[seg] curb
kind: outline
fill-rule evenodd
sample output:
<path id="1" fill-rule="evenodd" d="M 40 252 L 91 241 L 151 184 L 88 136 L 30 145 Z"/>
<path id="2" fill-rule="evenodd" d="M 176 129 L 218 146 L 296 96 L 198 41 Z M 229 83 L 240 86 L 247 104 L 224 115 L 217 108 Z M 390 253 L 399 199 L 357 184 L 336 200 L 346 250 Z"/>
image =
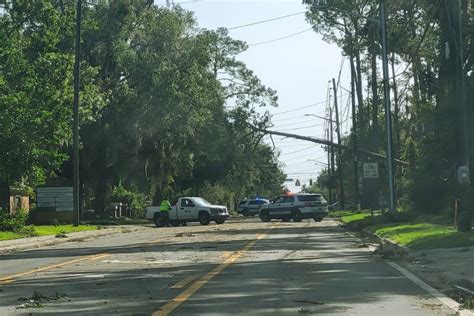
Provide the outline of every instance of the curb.
<path id="1" fill-rule="evenodd" d="M 76 236 L 84 232 L 77 232 L 69 233 L 67 238 L 58 238 L 54 236 L 43 236 L 48 237 L 47 240 L 41 241 L 35 241 L 31 240 L 31 242 L 17 245 L 13 245 L 4 247 L 0 247 L 0 255 L 12 253 L 19 251 L 28 250 L 44 247 L 62 244 L 72 242 L 77 242 L 90 240 L 114 235 L 121 234 L 129 233 L 138 231 L 141 228 L 135 227 L 121 226 L 117 227 L 110 228 L 103 228 L 102 230 L 92 231 L 94 233 L 84 234 Z M 17 239 L 17 240 L 25 241 L 25 239 L 34 238 L 38 237 L 29 237 L 25 238 Z M 15 239 L 10 241 L 15 242 Z"/>
<path id="2" fill-rule="evenodd" d="M 377 249 L 383 249 L 387 244 L 389 248 L 395 249 L 396 252 L 401 255 L 408 258 L 414 258 L 413 252 L 407 247 L 398 244 L 391 239 L 385 238 L 364 228 L 359 232 L 366 237 L 374 239 L 382 246 L 380 248 L 376 248 L 373 252 L 375 254 L 377 253 Z M 452 287 L 464 293 L 468 297 L 473 295 L 474 291 L 474 284 L 472 284 L 466 280 L 453 280 Z M 463 315 L 474 315 L 474 313 L 467 309 L 458 308 L 457 312 Z M 392 265 L 388 260 L 387 262 Z M 405 270 L 409 271 L 408 269 Z"/>
<path id="3" fill-rule="evenodd" d="M 394 241 L 388 238 L 383 237 L 364 228 L 360 232 L 367 237 L 370 237 L 375 239 L 381 244 L 382 248 L 387 246 L 388 244 L 390 248 L 391 247 L 396 249 L 398 253 L 408 257 L 410 257 L 412 254 L 411 250 L 408 247 L 400 245 Z"/>

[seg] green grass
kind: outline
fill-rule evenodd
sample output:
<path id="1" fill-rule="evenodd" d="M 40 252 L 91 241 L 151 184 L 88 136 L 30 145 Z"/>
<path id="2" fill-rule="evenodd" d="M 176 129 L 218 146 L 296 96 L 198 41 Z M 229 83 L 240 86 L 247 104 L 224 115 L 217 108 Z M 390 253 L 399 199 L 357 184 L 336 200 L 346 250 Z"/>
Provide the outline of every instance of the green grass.
<path id="1" fill-rule="evenodd" d="M 77 227 L 73 227 L 72 225 L 57 225 L 33 226 L 27 226 L 24 232 L 0 232 L 0 240 L 9 240 L 22 238 L 36 236 L 47 236 L 61 234 L 59 233 L 65 234 L 75 232 L 95 230 L 99 229 L 99 226 L 85 225 L 81 225 Z"/>
<path id="2" fill-rule="evenodd" d="M 413 213 L 400 213 L 396 215 L 397 221 L 387 214 L 378 214 L 371 219 L 370 212 L 365 211 L 356 213 L 337 211 L 341 222 L 346 225 L 349 229 L 360 230 L 364 228 L 382 237 L 388 238 L 401 245 L 417 250 L 439 248 L 465 247 L 474 245 L 474 231 L 466 233 L 459 233 L 450 223 L 448 216 L 444 215 L 436 215 L 430 216 Z"/>
<path id="3" fill-rule="evenodd" d="M 341 221 L 345 224 L 353 223 L 353 222 L 365 220 L 366 219 L 371 217 L 370 212 L 362 212 L 360 213 L 352 213 L 342 216 Z"/>
<path id="4" fill-rule="evenodd" d="M 137 219 L 123 218 L 120 218 L 116 219 L 94 219 L 86 220 L 82 221 L 82 223 L 90 225 L 105 225 L 109 226 L 124 225 L 134 225 L 145 224 L 149 223 L 149 221 L 145 219 Z"/>
<path id="5" fill-rule="evenodd" d="M 454 247 L 464 247 L 474 245 L 474 231 L 466 233 L 458 233 L 455 228 L 444 225 L 429 223 L 397 223 L 385 225 L 381 225 L 369 226 L 367 229 L 383 237 L 389 238 L 401 245 L 407 246 L 414 249 L 451 248 Z"/>
<path id="6" fill-rule="evenodd" d="M 334 218 L 342 218 L 343 216 L 355 214 L 351 211 L 343 210 L 338 210 L 336 211 L 329 211 L 329 217 Z"/>
<path id="7" fill-rule="evenodd" d="M 9 240 L 21 238 L 26 237 L 23 235 L 18 233 L 12 232 L 0 232 L 0 241 L 7 240 Z"/>
<path id="8" fill-rule="evenodd" d="M 75 232 L 88 231 L 93 230 L 97 230 L 99 226 L 85 225 L 80 225 L 77 227 L 75 227 L 71 225 L 58 225 L 56 226 L 33 226 L 34 230 L 36 231 L 38 236 L 56 235 L 60 233 L 66 233 L 64 234 Z"/>

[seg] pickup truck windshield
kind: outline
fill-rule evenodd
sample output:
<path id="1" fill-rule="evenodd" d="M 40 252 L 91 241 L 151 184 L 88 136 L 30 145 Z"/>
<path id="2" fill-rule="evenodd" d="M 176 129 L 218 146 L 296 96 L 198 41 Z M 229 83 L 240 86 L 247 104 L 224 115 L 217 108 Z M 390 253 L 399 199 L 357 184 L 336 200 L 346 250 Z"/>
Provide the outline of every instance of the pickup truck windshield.
<path id="1" fill-rule="evenodd" d="M 205 200 L 206 199 L 200 198 L 193 198 L 193 199 L 197 205 L 201 205 L 208 206 L 212 205 L 212 204 Z"/>

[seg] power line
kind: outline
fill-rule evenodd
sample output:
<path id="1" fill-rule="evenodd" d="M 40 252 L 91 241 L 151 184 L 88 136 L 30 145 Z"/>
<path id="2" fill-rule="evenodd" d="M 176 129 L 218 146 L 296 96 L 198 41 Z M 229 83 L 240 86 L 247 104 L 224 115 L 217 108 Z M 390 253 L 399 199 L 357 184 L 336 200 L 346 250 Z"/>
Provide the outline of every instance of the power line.
<path id="1" fill-rule="evenodd" d="M 270 115 L 274 116 L 288 113 L 303 109 L 304 109 L 318 105 L 323 104 L 324 104 L 328 101 L 327 100 L 323 100 L 325 101 L 322 101 L 315 103 L 300 107 L 294 109 L 281 112 L 278 112 Z M 342 96 L 350 95 L 349 94 L 351 93 L 347 93 Z"/>
<path id="2" fill-rule="evenodd" d="M 299 144 L 279 144 L 281 145 L 276 144 L 276 147 L 281 148 L 296 147 L 300 147 L 305 145 L 301 143 Z"/>
<path id="3" fill-rule="evenodd" d="M 254 43 L 248 45 L 249 47 L 266 44 L 278 41 L 296 36 L 307 32 L 312 30 L 312 28 L 310 28 L 294 33 L 281 37 L 270 40 Z"/>
<path id="4" fill-rule="evenodd" d="M 293 117 L 282 118 L 280 119 L 270 121 L 273 123 L 287 121 L 298 119 L 300 119 L 306 116 L 306 113 L 305 115 L 301 115 Z M 321 116 L 325 115 L 325 110 L 321 111 L 308 113 L 308 114 L 312 114 L 307 116 L 316 115 L 321 115 Z"/>
<path id="5" fill-rule="evenodd" d="M 286 129 L 278 130 L 282 132 L 285 131 L 292 131 L 304 129 L 316 127 L 321 127 L 324 125 L 322 124 L 317 124 L 313 125 L 307 126 L 302 127 Z"/>
<path id="6" fill-rule="evenodd" d="M 291 162 L 298 161 L 298 159 L 300 159 L 300 163 L 302 158 L 303 159 L 309 160 L 313 162 L 314 165 L 316 163 L 311 159 L 307 159 L 312 157 L 310 156 L 312 155 L 306 155 L 302 157 L 295 157 L 288 159 L 283 159 L 285 160 L 281 162 L 287 163 Z M 324 159 L 327 159 L 327 157 L 323 157 L 318 160 Z"/>
<path id="7" fill-rule="evenodd" d="M 315 166 L 309 161 L 305 161 L 303 162 L 302 162 L 294 164 L 289 165 L 285 165 L 285 167 L 291 167 L 300 165 L 304 164 L 308 164 L 312 166 Z"/>
<path id="8" fill-rule="evenodd" d="M 313 146 L 306 148 L 300 150 L 294 151 L 280 155 L 279 158 L 284 157 L 282 156 L 287 156 L 292 154 L 299 153 L 303 151 L 307 151 L 308 150 L 317 148 L 317 146 L 313 145 Z M 299 157 L 297 158 L 302 158 L 300 157 Z"/>
<path id="9" fill-rule="evenodd" d="M 296 125 L 300 124 L 304 124 L 314 122 L 314 120 L 307 120 L 303 121 L 300 121 L 286 124 L 282 125 L 279 125 L 277 124 L 273 126 L 277 128 L 281 128 L 283 127 Z M 273 121 L 272 123 L 274 123 Z"/>
<path id="10" fill-rule="evenodd" d="M 254 22 L 246 24 L 228 28 L 228 30 L 233 30 L 237 29 L 251 26 L 269 22 L 287 18 L 290 17 L 300 15 L 306 13 L 306 11 L 303 11 L 299 12 L 277 17 L 259 21 Z"/>

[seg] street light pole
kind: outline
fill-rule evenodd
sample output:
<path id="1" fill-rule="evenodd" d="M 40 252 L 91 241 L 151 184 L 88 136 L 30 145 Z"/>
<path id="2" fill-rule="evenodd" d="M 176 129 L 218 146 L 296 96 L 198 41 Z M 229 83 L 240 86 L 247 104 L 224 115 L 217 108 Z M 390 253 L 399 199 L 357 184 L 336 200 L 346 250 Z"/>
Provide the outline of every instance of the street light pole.
<path id="1" fill-rule="evenodd" d="M 80 79 L 80 59 L 81 49 L 80 44 L 82 5 L 82 0 L 77 0 L 76 17 L 75 52 L 74 77 L 74 93 L 73 116 L 73 225 L 78 227 L 80 220 L 80 208 L 79 177 L 79 101 Z"/>
<path id="2" fill-rule="evenodd" d="M 392 124 L 390 102 L 389 72 L 388 67 L 388 59 L 387 36 L 386 24 L 385 7 L 385 0 L 380 0 L 380 20 L 381 28 L 382 50 L 383 75 L 384 93 L 385 116 L 386 120 L 386 131 L 387 141 L 386 148 L 387 152 L 388 176 L 389 202 L 389 210 L 391 214 L 395 214 L 396 210 L 395 201 L 394 169 L 393 160 L 392 135 Z"/>

